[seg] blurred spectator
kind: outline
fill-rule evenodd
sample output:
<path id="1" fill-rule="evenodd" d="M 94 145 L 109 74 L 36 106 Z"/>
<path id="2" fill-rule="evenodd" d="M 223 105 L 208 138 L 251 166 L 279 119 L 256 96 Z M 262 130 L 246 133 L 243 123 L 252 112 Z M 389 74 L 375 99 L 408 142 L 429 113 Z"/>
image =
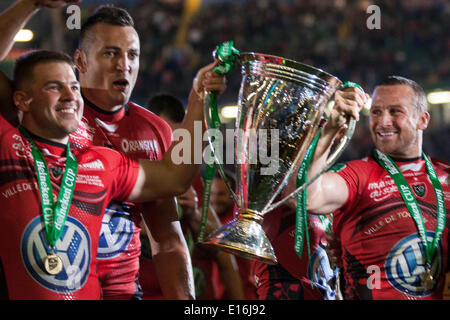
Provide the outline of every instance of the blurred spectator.
<path id="1" fill-rule="evenodd" d="M 450 58 L 447 53 L 450 48 L 450 34 L 444 30 L 450 30 L 450 3 L 446 0 L 418 1 L 367 1 L 325 0 L 321 1 L 287 0 L 205 1 L 191 23 L 186 46 L 176 49 L 173 45 L 183 8 L 180 2 L 168 3 L 164 1 L 140 1 L 133 14 L 143 35 L 143 73 L 135 90 L 138 95 L 147 96 L 148 92 L 169 91 L 180 97 L 187 96 L 187 89 L 196 69 L 210 59 L 212 51 L 218 43 L 231 39 L 240 51 L 256 51 L 285 57 L 322 68 L 344 80 L 350 80 L 360 83 L 367 92 L 371 92 L 375 84 L 390 73 L 416 78 L 425 89 L 450 86 Z M 441 142 L 449 140 L 448 124 L 446 128 L 438 127 L 427 134 L 431 149 L 427 150 L 431 155 L 449 159 L 448 151 L 442 149 L 435 138 L 439 136 Z M 238 68 L 234 69 L 228 77 L 228 89 L 221 99 L 221 103 L 236 103 L 241 79 Z M 369 14 L 365 11 L 372 2 L 381 8 L 381 29 L 368 30 L 366 23 Z M 360 142 L 370 141 L 370 137 L 356 134 L 355 142 L 348 147 L 348 158 L 364 154 L 369 144 Z"/>
<path id="2" fill-rule="evenodd" d="M 141 36 L 141 71 L 134 92 L 133 100 L 144 105 L 149 94 L 163 91 L 170 92 L 179 97 L 185 102 L 195 71 L 210 60 L 212 50 L 220 43 L 227 40 L 233 40 L 240 51 L 255 51 L 289 58 L 321 68 L 345 81 L 349 80 L 357 82 L 368 92 L 372 92 L 374 85 L 387 75 L 396 74 L 415 79 L 427 90 L 450 87 L 450 13 L 450 2 L 446 0 L 391 0 L 387 1 L 349 0 L 249 0 L 221 1 L 203 0 L 200 8 L 190 23 L 185 46 L 179 47 L 173 46 L 183 12 L 183 4 L 187 1 L 175 0 L 127 0 L 85 0 L 81 6 L 83 15 L 102 2 L 114 3 L 127 8 L 135 19 L 136 28 Z M 440 146 L 449 139 L 448 119 L 435 126 L 425 134 L 430 155 L 448 160 L 450 151 Z M 51 28 L 48 11 L 43 11 L 30 22 L 31 29 L 39 30 L 30 46 L 45 48 Z M 236 103 L 241 79 L 237 66 L 228 77 L 228 89 L 221 98 L 221 103 Z M 370 13 L 365 12 L 370 4 L 379 5 L 381 14 L 381 29 L 368 29 L 366 23 Z M 354 158 L 355 154 L 364 155 L 366 150 L 359 149 L 367 144 L 351 143 L 348 158 Z M 72 43 L 72 48 L 76 47 L 77 29 L 64 34 L 64 42 Z M 369 137 L 357 136 L 354 141 L 366 141 Z M 5 0 L 0 6 L 10 5 Z M 61 10 L 61 15 L 66 18 L 66 13 Z"/>

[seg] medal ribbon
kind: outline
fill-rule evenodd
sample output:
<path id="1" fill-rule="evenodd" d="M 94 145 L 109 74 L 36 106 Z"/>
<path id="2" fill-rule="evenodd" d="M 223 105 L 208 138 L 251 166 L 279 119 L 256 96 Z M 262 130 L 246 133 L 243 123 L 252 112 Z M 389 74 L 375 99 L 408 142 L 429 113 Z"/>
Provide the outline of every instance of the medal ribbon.
<path id="1" fill-rule="evenodd" d="M 53 194 L 49 172 L 44 158 L 41 152 L 26 129 L 19 125 L 19 131 L 25 136 L 28 141 L 30 146 L 37 175 L 38 184 L 40 192 L 43 218 L 48 242 L 53 251 L 57 241 L 60 237 L 68 214 L 74 191 L 78 165 L 75 157 L 70 150 L 70 145 L 68 141 L 66 151 L 66 163 L 64 173 L 62 178 L 61 187 L 56 203 L 53 202 Z"/>
<path id="2" fill-rule="evenodd" d="M 308 251 L 308 256 L 310 259 L 310 245 L 308 228 L 307 221 L 307 212 L 306 208 L 307 204 L 307 196 L 306 187 L 302 191 L 297 194 L 296 219 L 295 236 L 295 240 L 294 249 L 298 257 L 301 259 L 302 255 L 304 238 L 306 234 L 306 239 Z M 313 155 L 318 141 L 321 133 L 320 130 L 318 134 L 311 145 L 308 149 L 304 158 L 300 166 L 297 176 L 297 188 L 306 183 L 307 179 L 307 171 L 309 167 L 311 159 Z"/>
<path id="3" fill-rule="evenodd" d="M 216 170 L 216 163 L 210 159 L 214 158 L 211 150 L 206 166 L 203 177 L 204 181 L 204 187 L 202 209 L 200 228 L 197 242 L 203 241 L 206 231 L 207 220 L 211 187 Z M 233 41 L 228 41 L 219 45 L 213 53 L 214 57 L 219 60 L 219 65 L 212 70 L 221 75 L 227 75 L 235 64 L 239 51 L 233 47 Z M 217 99 L 217 92 L 209 92 L 209 105 L 211 113 L 211 123 L 207 124 L 213 129 L 218 129 L 222 126 L 218 112 Z"/>
<path id="4" fill-rule="evenodd" d="M 429 158 L 422 152 L 428 174 L 432 183 L 437 201 L 437 223 L 434 237 L 431 243 L 427 240 L 426 231 L 422 214 L 412 191 L 409 185 L 401 172 L 393 160 L 387 155 L 375 149 L 374 154 L 373 153 L 375 159 L 389 174 L 396 184 L 410 214 L 416 225 L 423 245 L 425 250 L 427 267 L 431 267 L 431 263 L 437 247 L 438 242 L 441 237 L 446 221 L 446 213 L 444 196 L 442 188 L 436 173 Z"/>

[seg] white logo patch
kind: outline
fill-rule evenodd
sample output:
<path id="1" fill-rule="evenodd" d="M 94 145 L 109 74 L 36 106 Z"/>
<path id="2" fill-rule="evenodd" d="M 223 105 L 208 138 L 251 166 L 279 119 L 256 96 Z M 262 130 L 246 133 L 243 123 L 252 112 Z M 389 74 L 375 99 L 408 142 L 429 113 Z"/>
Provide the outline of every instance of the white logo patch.
<path id="1" fill-rule="evenodd" d="M 126 250 L 131 240 L 134 233 L 134 225 L 131 219 L 131 214 L 124 212 L 124 208 L 118 204 L 112 204 L 106 209 L 102 224 L 99 241 L 97 257 L 99 259 L 108 259 L 116 257 Z"/>
<path id="2" fill-rule="evenodd" d="M 79 167 L 88 170 L 98 170 L 105 171 L 105 169 L 103 163 L 99 160 L 94 160 L 96 161 L 87 162 L 89 163 L 80 164 Z"/>
<path id="3" fill-rule="evenodd" d="M 336 293 L 329 284 L 330 280 L 335 276 L 333 271 L 331 268 L 328 256 L 324 248 L 323 249 L 320 245 L 316 250 L 311 257 L 308 267 L 308 278 L 313 281 L 320 291 L 326 300 L 336 300 Z"/>
<path id="4" fill-rule="evenodd" d="M 73 217 L 68 216 L 62 233 L 60 238 L 56 243 L 57 255 L 63 260 L 63 269 L 58 275 L 50 275 L 45 270 L 43 260 L 50 253 L 50 249 L 47 243 L 45 230 L 41 221 L 41 217 L 37 217 L 30 222 L 23 233 L 21 247 L 22 258 L 25 266 L 28 272 L 34 280 L 44 287 L 55 292 L 73 292 L 79 290 L 86 283 L 90 271 L 91 253 L 91 242 L 89 234 L 84 225 Z"/>
<path id="5" fill-rule="evenodd" d="M 424 297 L 430 295 L 434 290 L 437 284 L 436 281 L 434 289 L 428 290 L 422 285 L 420 276 L 425 270 L 425 253 L 424 248 L 418 234 L 413 234 L 402 239 L 393 247 L 388 255 L 385 266 L 387 279 L 393 287 L 399 291 L 415 297 Z M 431 267 L 433 278 L 437 279 L 441 273 L 442 269 L 442 247 L 440 241 Z M 427 232 L 428 241 L 431 242 L 435 232 Z"/>

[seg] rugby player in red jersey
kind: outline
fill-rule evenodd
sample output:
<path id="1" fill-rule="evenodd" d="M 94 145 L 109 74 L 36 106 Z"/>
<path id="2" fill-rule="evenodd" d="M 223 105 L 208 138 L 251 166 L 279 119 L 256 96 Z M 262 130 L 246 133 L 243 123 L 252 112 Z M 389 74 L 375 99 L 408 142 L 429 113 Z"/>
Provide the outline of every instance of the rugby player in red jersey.
<path id="1" fill-rule="evenodd" d="M 397 76 L 390 76 L 383 81 L 375 88 L 370 114 L 370 132 L 376 149 L 368 157 L 348 162 L 341 170 L 324 174 L 308 188 L 307 211 L 319 214 L 333 213 L 333 231 L 341 241 L 343 269 L 345 281 L 344 299 L 442 299 L 445 275 L 448 270 L 448 209 L 450 205 L 449 164 L 441 160 L 429 158 L 422 149 L 423 131 L 427 128 L 430 118 L 424 91 L 415 81 Z M 359 119 L 359 106 L 363 105 L 367 98 L 358 88 L 352 88 L 337 93 L 331 120 L 325 127 L 317 146 L 308 174 L 313 175 L 322 165 L 330 150 L 333 140 L 341 129 L 339 119 L 340 113 Z M 352 105 L 347 103 L 349 98 L 360 102 Z"/>
<path id="2" fill-rule="evenodd" d="M 167 124 L 158 117 L 137 105 L 129 101 L 138 74 L 140 47 L 139 38 L 134 26 L 133 20 L 125 10 L 109 6 L 100 8 L 82 25 L 79 48 L 74 55 L 80 75 L 85 108 L 80 127 L 71 137 L 72 146 L 78 148 L 91 145 L 105 146 L 119 151 L 134 159 L 160 160 L 171 143 L 171 132 Z M 191 267 L 187 247 L 179 224 L 173 199 L 159 200 L 137 206 L 130 203 L 113 202 L 107 207 L 100 236 L 98 256 L 99 266 L 99 273 L 104 299 L 140 299 L 142 294 L 138 281 L 139 260 L 140 250 L 139 227 L 142 212 L 152 238 L 151 242 L 155 265 L 165 297 L 169 299 L 188 299 L 194 297 Z M 59 7 L 80 1 L 19 0 L 3 13 L 0 23 L 4 31 L 0 36 L 5 45 L 0 51 L 2 57 L 12 45 L 14 36 L 17 32 L 40 7 Z"/>
<path id="3" fill-rule="evenodd" d="M 85 103 L 85 109 L 81 125 L 71 137 L 71 141 L 81 146 L 92 145 L 106 146 L 119 151 L 134 159 L 160 160 L 172 142 L 171 128 L 159 117 L 129 100 L 138 75 L 140 54 L 140 42 L 131 17 L 125 10 L 111 6 L 101 6 L 82 25 L 80 36 L 79 47 L 75 53 L 75 62 L 79 71 L 81 90 Z M 189 252 L 179 223 L 174 198 L 167 198 L 136 206 L 130 203 L 112 202 L 106 211 L 100 237 L 98 258 L 99 266 L 99 274 L 105 299 L 140 299 L 142 294 L 138 281 L 139 267 L 139 257 L 141 253 L 140 228 L 141 213 L 150 232 L 152 257 L 161 288 L 166 299 L 191 299 L 195 297 Z"/>
<path id="4" fill-rule="evenodd" d="M 180 194 L 190 186 L 198 170 L 198 164 L 173 164 L 170 149 L 161 161 L 133 160 L 111 149 L 102 147 L 70 148 L 69 134 L 76 130 L 83 113 L 83 101 L 70 57 L 64 54 L 48 51 L 37 51 L 26 54 L 18 60 L 14 73 L 13 102 L 23 114 L 19 128 L 13 126 L 1 115 L 0 136 L 0 170 L 2 213 L 0 217 L 1 235 L 0 255 L 2 296 L 12 299 L 100 299 L 101 291 L 97 276 L 96 253 L 105 206 L 113 199 L 140 202 Z M 224 87 L 223 79 L 210 71 L 215 67 L 215 62 L 200 70 L 194 82 L 194 88 L 191 93 L 184 128 L 193 133 L 194 122 L 203 118 L 203 89 L 222 91 Z M 8 89 L 10 83 L 2 76 L 0 86 Z M 9 108 L 7 101 L 1 106 Z"/>
<path id="5" fill-rule="evenodd" d="M 192 178 L 187 171 L 173 185 L 165 187 L 165 182 L 170 183 L 170 175 L 163 178 L 156 175 L 165 171 L 158 168 L 151 180 L 145 176 L 150 172 L 155 171 L 154 167 L 171 165 L 169 153 L 160 164 L 146 161 L 132 161 L 108 149 L 101 148 L 75 149 L 68 151 L 67 145 L 68 134 L 75 130 L 81 118 L 82 106 L 79 88 L 70 60 L 54 53 L 40 52 L 22 59 L 22 72 L 16 72 L 14 102 L 23 113 L 22 128 L 20 132 L 2 118 L 3 185 L 2 190 L 5 212 L 2 216 L 2 236 L 1 261 L 2 295 L 14 299 L 98 299 L 101 293 L 96 276 L 96 255 L 99 232 L 105 204 L 112 199 L 144 201 L 180 193 L 185 189 L 184 181 Z M 74 191 L 62 194 L 61 206 L 69 209 L 64 222 L 58 219 L 56 225 L 61 227 L 58 237 L 49 236 L 39 213 L 50 210 L 39 208 L 39 189 L 47 191 L 46 200 L 51 198 L 48 186 L 52 185 L 56 197 L 62 179 L 68 185 L 75 185 Z M 193 121 L 202 119 L 203 89 L 223 90 L 223 79 L 209 72 L 215 65 L 211 65 L 199 71 L 189 101 L 190 108 L 185 123 L 186 128 L 192 130 Z M 34 156 L 30 151 L 33 145 L 41 151 L 48 168 L 42 181 L 49 177 L 50 182 L 42 186 L 36 182 Z M 10 91 L 10 82 L 2 74 L 0 78 L 2 87 L 2 111 L 13 124 L 10 99 L 6 92 Z M 65 177 L 65 163 L 68 158 L 79 160 L 78 173 L 75 184 L 72 172 Z M 171 168 L 172 174 L 180 169 L 196 167 L 180 165 Z M 13 7 L 11 11 L 22 10 L 21 3 Z M 67 197 L 70 193 L 73 200 L 70 205 Z M 53 221 L 45 225 L 52 228 Z M 2 14 L 0 24 L 4 22 Z M 11 39 L 1 39 L 7 42 Z"/>

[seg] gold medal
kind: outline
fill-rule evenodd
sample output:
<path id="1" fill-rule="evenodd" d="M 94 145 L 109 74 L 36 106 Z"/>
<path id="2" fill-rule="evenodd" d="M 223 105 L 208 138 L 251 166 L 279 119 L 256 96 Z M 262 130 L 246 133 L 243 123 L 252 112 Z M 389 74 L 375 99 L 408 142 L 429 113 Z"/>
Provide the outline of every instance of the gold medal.
<path id="1" fill-rule="evenodd" d="M 44 258 L 44 266 L 46 271 L 51 275 L 55 275 L 59 274 L 62 270 L 63 268 L 63 264 L 62 260 L 58 255 L 54 254 L 50 254 Z"/>
<path id="2" fill-rule="evenodd" d="M 427 290 L 430 290 L 434 288 L 435 282 L 431 273 L 431 270 L 427 269 L 423 274 L 422 272 L 421 276 L 420 276 L 423 287 Z"/>

